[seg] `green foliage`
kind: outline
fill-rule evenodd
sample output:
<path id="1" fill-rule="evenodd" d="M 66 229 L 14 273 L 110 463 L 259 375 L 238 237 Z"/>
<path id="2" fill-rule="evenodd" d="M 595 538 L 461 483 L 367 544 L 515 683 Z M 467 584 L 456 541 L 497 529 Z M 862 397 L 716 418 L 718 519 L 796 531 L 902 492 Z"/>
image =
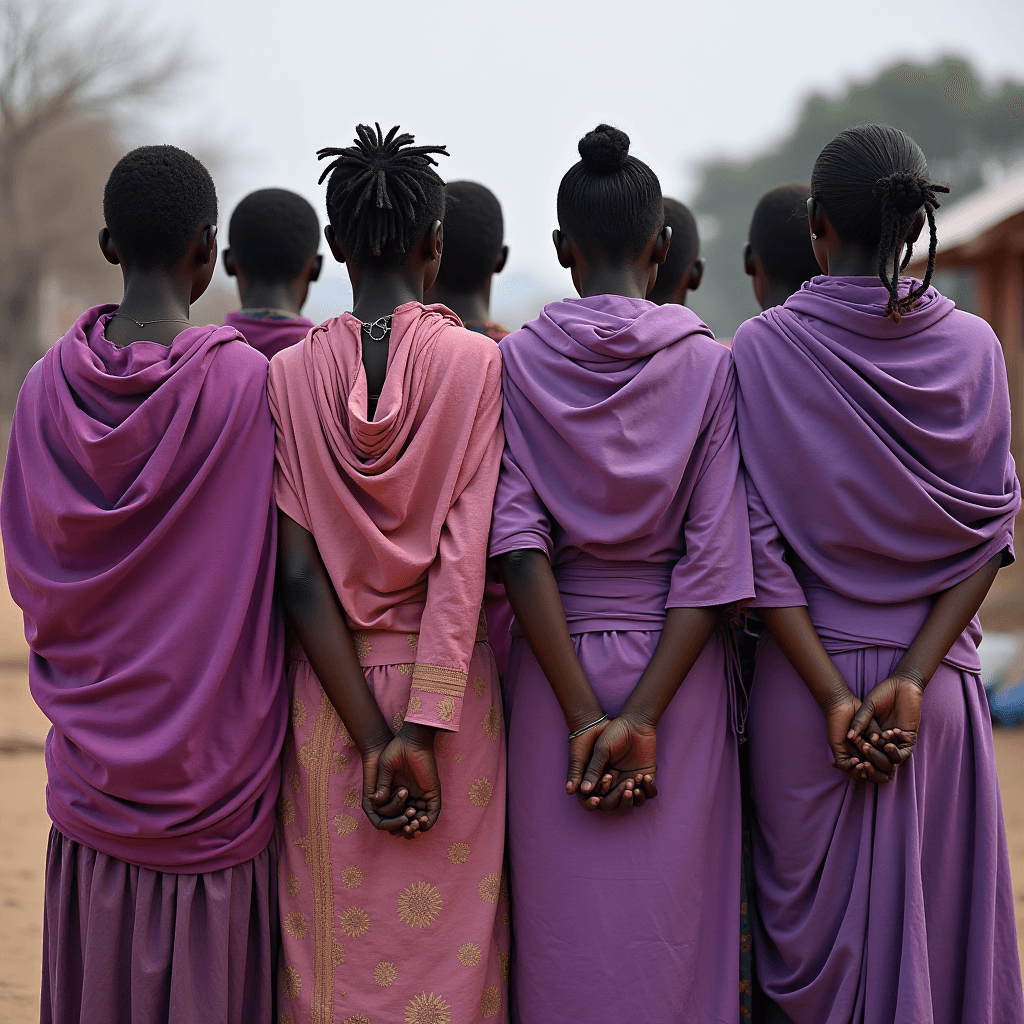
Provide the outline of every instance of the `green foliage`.
<path id="1" fill-rule="evenodd" d="M 740 323 L 759 312 L 749 280 L 742 270 L 742 253 L 753 208 L 764 191 L 789 181 L 809 181 L 813 164 L 822 147 L 842 129 L 865 122 L 891 123 L 909 133 L 924 149 L 932 178 L 951 184 L 953 191 L 947 202 L 956 202 L 981 185 L 983 168 L 988 161 L 1008 162 L 1024 156 L 1024 83 L 1005 81 L 994 91 L 987 91 L 967 62 L 949 57 L 929 67 L 905 63 L 888 68 L 867 84 L 854 84 L 837 100 L 816 93 L 806 100 L 794 130 L 773 150 L 748 162 L 711 161 L 701 168 L 701 184 L 692 207 L 698 216 L 713 217 L 718 227 L 717 236 L 701 245 L 702 254 L 710 263 L 700 290 L 691 294 L 690 305 L 721 337 L 731 336 Z"/>

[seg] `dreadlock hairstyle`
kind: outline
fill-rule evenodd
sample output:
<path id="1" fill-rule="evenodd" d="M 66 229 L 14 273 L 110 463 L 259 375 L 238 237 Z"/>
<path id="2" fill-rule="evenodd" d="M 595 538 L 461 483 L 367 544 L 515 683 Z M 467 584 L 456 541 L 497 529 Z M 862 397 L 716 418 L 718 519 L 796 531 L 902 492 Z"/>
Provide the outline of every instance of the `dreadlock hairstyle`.
<path id="1" fill-rule="evenodd" d="M 937 193 L 949 193 L 950 187 L 928 181 L 926 160 L 921 149 L 907 134 L 890 125 L 866 124 L 842 131 L 820 152 L 811 175 L 811 195 L 825 207 L 831 222 L 842 240 L 878 247 L 878 274 L 890 297 L 884 314 L 898 324 L 929 286 L 934 270 L 937 239 L 934 212 L 940 205 Z M 898 290 L 900 273 L 911 260 L 912 245 L 904 240 L 922 206 L 928 219 L 930 238 L 927 269 L 921 286 L 900 299 Z M 907 249 L 901 263 L 900 256 L 905 243 Z M 887 272 L 891 261 L 892 275 Z"/>
<path id="2" fill-rule="evenodd" d="M 399 134 L 399 126 L 393 127 L 385 137 L 377 123 L 375 133 L 368 125 L 357 125 L 354 146 L 342 148 L 324 148 L 318 151 L 318 159 L 335 158 L 322 172 L 320 183 L 329 176 L 326 195 L 328 218 L 349 256 L 357 261 L 370 257 L 394 261 L 405 254 L 432 221 L 444 219 L 444 182 L 432 168 L 438 164 L 431 154 L 449 156 L 445 146 L 413 146 L 414 137 L 407 133 Z"/>
<path id="3" fill-rule="evenodd" d="M 560 227 L 585 248 L 594 250 L 611 259 L 639 256 L 654 233 L 665 223 L 660 182 L 649 166 L 629 154 L 630 139 L 627 133 L 605 124 L 599 124 L 596 129 L 583 137 L 577 145 L 581 159 L 568 170 L 562 179 L 557 193 L 557 213 Z"/>

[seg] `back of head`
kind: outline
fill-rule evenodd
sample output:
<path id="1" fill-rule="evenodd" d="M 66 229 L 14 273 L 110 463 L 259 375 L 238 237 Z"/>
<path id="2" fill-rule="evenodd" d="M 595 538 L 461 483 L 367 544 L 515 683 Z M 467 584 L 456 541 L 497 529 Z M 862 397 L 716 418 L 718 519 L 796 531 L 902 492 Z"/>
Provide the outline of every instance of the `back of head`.
<path id="1" fill-rule="evenodd" d="M 444 220 L 444 242 L 442 259 L 437 281 L 453 292 L 472 292 L 484 285 L 493 272 L 500 255 L 503 243 L 503 218 L 500 204 L 492 192 L 483 185 L 469 181 L 449 182 L 445 187 L 445 195 L 452 202 L 446 202 Z"/>
<path id="2" fill-rule="evenodd" d="M 760 259 L 766 273 L 773 283 L 789 286 L 793 292 L 798 290 L 800 285 L 821 273 L 811 243 L 807 209 L 807 201 L 811 194 L 810 185 L 801 183 L 782 184 L 766 192 L 758 202 L 751 221 L 748 238 L 753 254 Z"/>
<path id="3" fill-rule="evenodd" d="M 663 197 L 664 225 L 672 229 L 671 242 L 665 262 L 659 269 L 655 285 L 648 299 L 660 304 L 674 291 L 683 275 L 699 256 L 699 238 L 696 221 L 690 209 L 679 201 L 669 197 Z"/>
<path id="4" fill-rule="evenodd" d="M 560 183 L 557 199 L 557 211 L 560 228 L 584 248 L 607 259 L 636 258 L 664 223 L 661 187 L 658 178 L 646 164 L 629 154 L 630 139 L 624 132 L 602 123 L 577 143 L 581 159 L 568 170 Z"/>
<path id="5" fill-rule="evenodd" d="M 269 188 L 251 193 L 238 204 L 232 214 L 229 227 L 229 243 L 238 265 L 249 279 L 265 283 L 291 282 L 300 275 L 310 258 L 317 253 L 320 231 L 318 219 L 312 206 L 301 196 L 283 189 Z"/>
<path id="6" fill-rule="evenodd" d="M 217 197 L 213 180 L 204 165 L 189 153 L 170 145 L 157 145 L 137 148 L 124 156 L 114 167 L 105 186 L 103 204 L 104 218 L 116 248 L 127 264 L 138 269 L 171 268 L 185 255 L 200 226 L 207 220 L 215 222 L 217 218 Z"/>
<path id="7" fill-rule="evenodd" d="M 824 206 L 830 222 L 842 240 L 878 250 L 878 274 L 891 295 L 885 314 L 898 323 L 901 317 L 926 290 L 933 274 L 937 240 L 933 212 L 939 205 L 938 192 L 949 192 L 949 187 L 928 181 L 926 158 L 921 149 L 906 133 L 889 125 L 865 124 L 840 132 L 819 154 L 812 173 L 811 188 L 813 197 Z M 923 207 L 928 219 L 930 231 L 928 268 L 922 286 L 901 300 L 898 295 L 899 271 L 911 261 L 912 245 L 906 245 L 906 257 L 899 263 L 901 244 Z M 889 263 L 894 266 L 891 279 L 886 271 Z"/>
<path id="8" fill-rule="evenodd" d="M 366 125 L 357 125 L 357 137 L 351 147 L 320 149 L 317 158 L 335 157 L 318 179 L 321 183 L 329 176 L 326 199 L 328 217 L 349 259 L 360 265 L 374 259 L 382 266 L 396 266 L 403 262 L 418 239 L 433 221 L 444 218 L 444 182 L 432 168 L 438 164 L 432 154 L 448 155 L 445 146 L 415 146 L 412 134 L 399 134 L 399 126 L 393 127 L 385 137 L 377 123 L 375 131 Z"/>

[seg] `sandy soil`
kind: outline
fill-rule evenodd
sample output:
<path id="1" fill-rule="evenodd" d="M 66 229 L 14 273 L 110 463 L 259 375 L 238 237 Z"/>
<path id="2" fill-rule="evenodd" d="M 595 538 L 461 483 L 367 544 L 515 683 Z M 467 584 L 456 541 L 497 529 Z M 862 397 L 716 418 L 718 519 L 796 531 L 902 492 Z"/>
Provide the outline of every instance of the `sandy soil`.
<path id="1" fill-rule="evenodd" d="M 4 823 L 0 831 L 0 1024 L 35 1024 L 38 1020 L 42 927 L 43 870 L 49 821 L 45 809 L 46 776 L 42 748 L 48 725 L 29 695 L 26 671 L 27 651 L 23 637 L 21 615 L 0 582 L 0 822 Z M 1017 913 L 1018 934 L 1024 937 L 1024 729 L 996 732 L 996 749 L 1002 789 Z"/>

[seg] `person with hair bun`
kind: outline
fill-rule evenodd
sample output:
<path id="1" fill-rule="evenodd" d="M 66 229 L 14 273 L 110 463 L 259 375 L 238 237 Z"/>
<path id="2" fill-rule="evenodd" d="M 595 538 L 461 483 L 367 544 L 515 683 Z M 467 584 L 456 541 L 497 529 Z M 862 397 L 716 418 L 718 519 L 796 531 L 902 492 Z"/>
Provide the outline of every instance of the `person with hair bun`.
<path id="1" fill-rule="evenodd" d="M 270 359 L 278 352 L 302 340 L 314 324 L 300 314 L 311 284 L 320 278 L 323 258 L 318 252 L 320 229 L 315 211 L 303 197 L 283 189 L 269 188 L 250 193 L 236 207 L 229 222 L 229 247 L 222 253 L 225 272 L 236 279 L 242 308 L 227 314 L 224 324 L 236 328 L 251 345 Z"/>
<path id="2" fill-rule="evenodd" d="M 1022 501 L 1010 449 L 1010 407 L 1003 355 L 993 330 L 930 287 L 937 241 L 934 214 L 945 187 L 930 181 L 923 152 L 904 131 L 869 123 L 843 132 L 825 146 L 814 165 L 808 209 L 812 245 L 823 274 L 737 331 L 732 348 L 739 382 L 737 413 L 747 484 L 758 607 L 768 629 L 759 652 L 749 714 L 758 911 L 755 964 L 767 1002 L 762 1020 L 784 1024 L 1021 1023 L 1024 1013 L 1010 874 L 989 714 L 977 650 L 981 632 L 976 614 L 999 568 L 1013 560 L 1013 521 Z M 930 235 L 925 280 L 900 279 L 925 224 Z"/>
<path id="3" fill-rule="evenodd" d="M 481 613 L 491 509 L 502 453 L 500 353 L 492 340 L 464 329 L 448 308 L 421 302 L 441 263 L 445 185 L 433 168 L 445 147 L 415 146 L 412 135 L 359 125 L 353 146 L 327 149 L 327 243 L 352 280 L 354 309 L 321 325 L 270 361 L 269 399 L 277 430 L 275 493 L 281 523 L 278 555 L 282 600 L 295 639 L 287 657 L 293 709 L 284 758 L 285 794 L 278 808 L 283 839 L 280 896 L 283 948 L 278 1019 L 303 1024 L 331 1021 L 459 1021 L 506 1019 L 509 934 L 503 859 L 505 818 L 505 744 L 501 695 Z"/>
<path id="4" fill-rule="evenodd" d="M 738 708 L 722 633 L 723 610 L 754 595 L 746 510 L 736 433 L 732 357 L 690 309 L 646 300 L 671 244 L 658 178 L 629 151 L 629 137 L 601 124 L 579 142 L 580 160 L 562 177 L 554 248 L 581 298 L 549 303 L 539 318 L 501 341 L 506 444 L 494 507 L 490 552 L 501 571 L 517 623 L 505 688 L 509 723 L 509 843 L 516 940 L 514 1008 L 522 1022 L 739 1022 L 741 813 L 737 742 Z"/>

